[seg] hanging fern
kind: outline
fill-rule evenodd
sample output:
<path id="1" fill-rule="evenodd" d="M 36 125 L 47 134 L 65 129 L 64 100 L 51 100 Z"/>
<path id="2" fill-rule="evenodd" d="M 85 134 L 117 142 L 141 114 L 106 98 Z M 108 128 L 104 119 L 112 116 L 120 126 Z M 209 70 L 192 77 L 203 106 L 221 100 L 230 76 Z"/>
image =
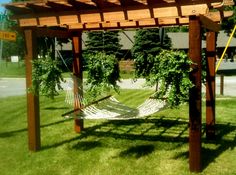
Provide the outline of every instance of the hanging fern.
<path id="1" fill-rule="evenodd" d="M 40 94 L 50 98 L 53 99 L 54 99 L 55 96 L 59 94 L 58 91 L 61 90 L 62 90 L 61 83 L 63 81 L 62 72 L 60 68 L 60 65 L 58 60 L 53 60 L 48 53 L 45 57 L 33 60 L 32 65 L 33 63 L 33 69 L 32 76 L 33 84 L 32 88 L 33 92 L 40 92 Z"/>
<path id="2" fill-rule="evenodd" d="M 87 67 L 86 67 L 88 74 L 86 83 L 88 87 L 87 93 L 91 94 L 89 95 L 95 97 L 96 97 L 111 91 L 112 90 L 114 90 L 118 92 L 119 88 L 117 84 L 117 80 L 118 82 L 120 77 L 119 72 L 119 66 L 117 58 L 113 55 L 106 55 L 105 53 L 99 52 L 98 53 L 89 55 L 87 58 Z"/>

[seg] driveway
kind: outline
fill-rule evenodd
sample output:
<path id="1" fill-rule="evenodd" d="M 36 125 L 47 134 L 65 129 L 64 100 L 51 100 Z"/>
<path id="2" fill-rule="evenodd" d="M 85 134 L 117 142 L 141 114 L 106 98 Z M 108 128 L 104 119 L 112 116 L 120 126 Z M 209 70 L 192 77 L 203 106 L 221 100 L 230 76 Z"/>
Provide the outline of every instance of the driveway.
<path id="1" fill-rule="evenodd" d="M 25 78 L 0 78 L 0 98 L 4 97 L 20 95 L 26 94 L 26 87 Z"/>
<path id="2" fill-rule="evenodd" d="M 0 78 L 0 98 L 5 97 L 18 95 L 22 95 L 26 94 L 26 91 L 25 78 Z M 117 84 L 122 88 L 125 89 L 140 89 L 151 88 L 149 87 L 145 87 L 145 80 L 143 79 L 138 79 L 138 80 L 134 82 L 133 80 L 129 79 L 120 80 L 122 81 Z M 224 79 L 224 95 L 231 96 L 236 96 L 236 76 L 225 76 Z M 220 77 L 217 76 L 216 79 L 216 94 L 220 94 Z M 62 87 L 66 87 L 66 83 L 62 83 Z M 202 91 L 205 92 L 205 88 L 204 85 Z M 151 89 L 153 89 L 156 87 L 152 87 Z"/>

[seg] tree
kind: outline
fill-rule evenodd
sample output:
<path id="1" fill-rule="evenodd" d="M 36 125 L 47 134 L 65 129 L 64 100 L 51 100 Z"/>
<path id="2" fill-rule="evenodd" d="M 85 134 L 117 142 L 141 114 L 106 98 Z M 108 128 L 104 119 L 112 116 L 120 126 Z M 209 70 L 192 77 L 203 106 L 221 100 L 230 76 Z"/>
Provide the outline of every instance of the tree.
<path id="1" fill-rule="evenodd" d="M 23 58 L 25 54 L 25 50 L 24 39 L 21 32 L 16 30 L 15 29 L 17 25 L 18 24 L 14 21 L 9 20 L 9 18 L 10 14 L 6 14 L 7 16 L 7 17 L 1 24 L 2 28 L 4 31 L 15 32 L 17 37 L 15 42 L 11 41 L 3 41 L 3 48 L 2 57 L 6 59 L 9 58 L 14 55 L 18 55 L 21 58 Z"/>
<path id="2" fill-rule="evenodd" d="M 7 18 L 4 22 L 4 24 L 1 24 L 3 30 L 13 32 L 17 33 L 16 34 L 16 42 L 3 41 L 3 48 L 4 52 L 2 54 L 3 58 L 7 59 L 8 58 L 13 55 L 17 55 L 22 59 L 24 58 L 25 52 L 25 48 L 24 39 L 23 35 L 21 31 L 17 30 L 18 27 L 16 26 L 18 25 L 16 21 L 9 20 L 12 13 L 8 11 L 6 11 Z M 11 2 L 20 2 L 25 1 L 27 0 L 11 0 Z"/>
<path id="3" fill-rule="evenodd" d="M 231 33 L 233 29 L 236 24 L 236 6 L 234 5 L 235 6 L 226 7 L 226 10 L 232 10 L 234 12 L 233 16 L 229 17 L 228 19 L 224 20 L 222 24 L 222 28 L 227 34 L 231 34 Z M 234 34 L 234 37 L 236 37 L 236 31 Z M 236 4 L 236 0 L 234 0 L 235 5 Z"/>
<path id="4" fill-rule="evenodd" d="M 119 58 L 121 54 L 120 52 L 122 45 L 120 44 L 119 43 L 120 40 L 118 36 L 118 32 L 116 31 L 98 31 L 94 32 L 94 31 L 92 32 L 88 32 L 88 39 L 86 42 L 86 46 L 85 55 L 92 54 L 94 54 L 98 52 L 103 52 L 107 55 L 114 55 L 118 58 Z"/>
<path id="5" fill-rule="evenodd" d="M 169 49 L 171 46 L 171 41 L 169 37 L 158 29 L 159 28 L 155 28 L 151 29 L 140 29 L 136 31 L 135 37 L 135 41 L 133 47 L 131 51 L 132 52 L 132 56 L 135 60 L 134 67 L 135 65 L 135 73 L 136 77 L 143 77 L 148 79 L 148 75 L 149 76 L 151 72 L 150 71 L 153 66 L 154 66 L 153 57 L 157 55 L 161 52 L 162 49 Z"/>

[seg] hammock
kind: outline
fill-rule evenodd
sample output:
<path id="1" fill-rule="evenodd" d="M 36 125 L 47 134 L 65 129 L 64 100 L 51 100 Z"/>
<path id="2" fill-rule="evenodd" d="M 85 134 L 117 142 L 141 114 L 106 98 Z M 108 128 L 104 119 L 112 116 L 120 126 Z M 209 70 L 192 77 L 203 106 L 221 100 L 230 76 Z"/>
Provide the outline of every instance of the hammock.
<path id="1" fill-rule="evenodd" d="M 145 117 L 155 113 L 161 110 L 166 107 L 166 100 L 164 99 L 159 99 L 149 98 L 136 108 L 132 108 L 125 105 L 117 100 L 115 97 L 111 96 L 107 96 L 91 103 L 87 105 L 86 105 L 82 108 L 75 109 L 64 114 L 61 115 L 68 118 L 70 114 L 71 114 L 77 111 L 78 111 L 78 113 L 77 117 L 83 119 L 99 119 L 118 120 L 133 119 Z M 83 98 L 78 94 L 74 94 L 72 89 L 72 81 L 69 81 L 66 91 L 66 95 L 65 102 L 71 105 L 75 102 L 84 104 L 83 103 Z"/>

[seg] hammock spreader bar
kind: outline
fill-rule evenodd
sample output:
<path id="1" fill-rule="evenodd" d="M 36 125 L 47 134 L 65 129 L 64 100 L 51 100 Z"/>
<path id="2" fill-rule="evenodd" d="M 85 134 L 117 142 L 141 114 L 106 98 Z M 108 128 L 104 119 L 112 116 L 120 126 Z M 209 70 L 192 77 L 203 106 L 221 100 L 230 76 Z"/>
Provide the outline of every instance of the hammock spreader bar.
<path id="1" fill-rule="evenodd" d="M 107 95 L 109 96 L 104 97 L 92 102 L 89 104 L 84 106 L 83 108 L 85 108 L 97 103 L 99 103 L 99 102 L 109 98 L 111 97 L 111 95 Z M 77 111 L 82 111 L 81 108 L 77 108 L 73 110 L 72 110 L 61 115 L 63 117 L 68 115 Z"/>

